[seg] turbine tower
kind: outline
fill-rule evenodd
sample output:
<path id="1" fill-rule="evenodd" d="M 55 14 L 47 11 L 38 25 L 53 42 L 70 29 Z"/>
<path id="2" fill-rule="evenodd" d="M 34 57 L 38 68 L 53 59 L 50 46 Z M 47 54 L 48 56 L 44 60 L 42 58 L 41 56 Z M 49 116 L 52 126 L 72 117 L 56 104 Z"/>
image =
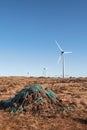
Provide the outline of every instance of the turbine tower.
<path id="1" fill-rule="evenodd" d="M 59 42 L 55 41 L 59 50 L 60 50 L 60 55 L 58 59 L 58 64 L 60 61 L 62 57 L 62 75 L 64 79 L 65 68 L 64 55 L 64 54 L 68 54 L 73 52 L 65 52 L 58 43 Z"/>

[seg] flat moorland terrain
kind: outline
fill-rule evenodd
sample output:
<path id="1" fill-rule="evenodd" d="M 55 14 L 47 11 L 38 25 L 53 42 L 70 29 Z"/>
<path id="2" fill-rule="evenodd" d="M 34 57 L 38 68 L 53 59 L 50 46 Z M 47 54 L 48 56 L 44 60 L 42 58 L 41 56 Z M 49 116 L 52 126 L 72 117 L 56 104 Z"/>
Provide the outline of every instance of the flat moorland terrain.
<path id="1" fill-rule="evenodd" d="M 22 111 L 18 113 L 13 114 L 3 109 L 0 109 L 0 130 L 87 130 L 87 78 L 64 78 L 66 79 L 58 78 L 45 78 L 41 77 L 37 78 L 33 77 L 0 77 L 0 101 L 3 101 L 13 97 L 21 90 L 26 86 L 29 85 L 36 84 L 40 84 L 50 89 L 55 93 L 57 98 L 63 102 L 67 107 L 67 104 L 72 104 L 72 105 L 71 109 L 66 112 L 65 111 L 59 112 L 54 114 L 52 110 L 50 113 L 50 116 L 48 112 L 43 115 L 42 115 L 39 113 L 34 114 L 24 111 Z M 73 107 L 74 105 L 74 109 L 72 109 Z"/>

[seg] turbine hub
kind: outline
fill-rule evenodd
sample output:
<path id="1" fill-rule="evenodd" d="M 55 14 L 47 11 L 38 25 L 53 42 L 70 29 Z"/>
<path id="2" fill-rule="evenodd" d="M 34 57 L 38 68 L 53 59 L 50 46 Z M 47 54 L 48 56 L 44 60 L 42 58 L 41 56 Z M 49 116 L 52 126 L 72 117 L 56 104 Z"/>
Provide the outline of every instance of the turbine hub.
<path id="1" fill-rule="evenodd" d="M 64 54 L 64 51 L 61 51 L 61 55 Z"/>

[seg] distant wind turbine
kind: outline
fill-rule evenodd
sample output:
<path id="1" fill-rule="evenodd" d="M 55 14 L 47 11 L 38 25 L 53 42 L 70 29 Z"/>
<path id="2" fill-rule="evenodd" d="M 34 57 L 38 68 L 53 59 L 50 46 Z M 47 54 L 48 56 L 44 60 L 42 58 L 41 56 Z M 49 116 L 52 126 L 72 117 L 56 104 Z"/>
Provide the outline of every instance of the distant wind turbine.
<path id="1" fill-rule="evenodd" d="M 59 42 L 55 41 L 59 50 L 60 50 L 60 55 L 58 59 L 58 64 L 60 61 L 62 57 L 62 75 L 64 79 L 65 66 L 64 59 L 64 54 L 68 54 L 73 52 L 65 52 L 58 43 Z"/>
<path id="2" fill-rule="evenodd" d="M 43 76 L 46 77 L 47 70 L 48 69 L 44 67 L 43 70 Z"/>

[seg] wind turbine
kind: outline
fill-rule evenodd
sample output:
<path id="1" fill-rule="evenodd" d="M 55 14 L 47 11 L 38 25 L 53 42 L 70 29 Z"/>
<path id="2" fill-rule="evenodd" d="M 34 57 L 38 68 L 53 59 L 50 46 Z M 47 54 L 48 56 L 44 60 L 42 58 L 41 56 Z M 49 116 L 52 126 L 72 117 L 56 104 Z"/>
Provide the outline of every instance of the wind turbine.
<path id="1" fill-rule="evenodd" d="M 65 66 L 64 59 L 64 54 L 68 54 L 73 52 L 65 52 L 58 43 L 59 42 L 55 41 L 59 50 L 60 50 L 60 55 L 58 59 L 58 64 L 60 61 L 62 57 L 62 75 L 64 79 Z"/>
<path id="2" fill-rule="evenodd" d="M 44 67 L 43 70 L 43 76 L 46 77 L 47 70 L 48 69 Z"/>

